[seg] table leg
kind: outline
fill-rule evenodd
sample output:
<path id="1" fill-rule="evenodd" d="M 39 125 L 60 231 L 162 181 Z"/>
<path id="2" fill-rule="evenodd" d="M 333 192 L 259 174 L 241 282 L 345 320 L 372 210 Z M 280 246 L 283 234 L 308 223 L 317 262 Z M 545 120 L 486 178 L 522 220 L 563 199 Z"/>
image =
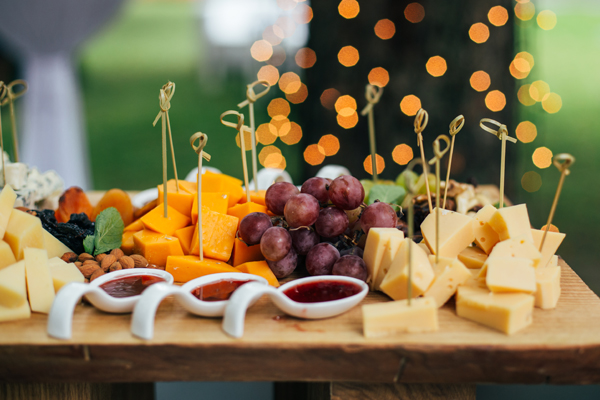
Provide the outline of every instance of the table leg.
<path id="1" fill-rule="evenodd" d="M 154 400 L 154 383 L 0 383 L 0 399 L 5 400 L 28 400 L 32 399 L 41 400 Z"/>

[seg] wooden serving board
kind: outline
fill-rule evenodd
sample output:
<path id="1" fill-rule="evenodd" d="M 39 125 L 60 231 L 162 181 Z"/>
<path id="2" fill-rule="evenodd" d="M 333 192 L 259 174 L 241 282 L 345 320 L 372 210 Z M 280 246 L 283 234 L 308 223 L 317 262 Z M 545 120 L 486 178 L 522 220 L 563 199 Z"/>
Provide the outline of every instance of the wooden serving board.
<path id="1" fill-rule="evenodd" d="M 379 339 L 365 339 L 362 333 L 362 316 L 360 306 L 336 318 L 308 321 L 285 316 L 265 296 L 247 312 L 244 338 L 234 340 L 221 330 L 221 318 L 201 318 L 189 314 L 169 297 L 161 304 L 156 319 L 154 340 L 144 341 L 130 335 L 130 314 L 118 315 L 103 313 L 88 305 L 77 305 L 73 322 L 73 340 L 63 341 L 46 336 L 46 315 L 34 314 L 31 319 L 0 324 L 0 381 L 47 382 L 130 382 L 208 380 L 263 380 L 457 383 L 462 382 L 533 383 L 600 383 L 600 300 L 583 282 L 564 261 L 560 260 L 562 271 L 562 294 L 556 310 L 534 310 L 534 323 L 512 337 L 456 316 L 453 304 L 445 305 L 439 312 L 440 330 L 434 333 L 418 334 L 401 334 Z M 363 303 L 389 301 L 383 294 L 370 293 Z"/>

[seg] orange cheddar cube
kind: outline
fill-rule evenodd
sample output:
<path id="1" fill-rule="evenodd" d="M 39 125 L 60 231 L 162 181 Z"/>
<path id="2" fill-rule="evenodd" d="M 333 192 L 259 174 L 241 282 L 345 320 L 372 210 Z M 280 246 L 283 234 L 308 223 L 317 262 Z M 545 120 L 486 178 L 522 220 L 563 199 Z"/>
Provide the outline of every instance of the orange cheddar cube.
<path id="1" fill-rule="evenodd" d="M 239 224 L 244 217 L 249 214 L 253 212 L 258 212 L 267 213 L 267 207 L 253 202 L 247 202 L 242 204 L 238 204 L 232 207 L 227 210 L 227 214 L 237 217 L 239 219 L 238 228 L 239 230 Z"/>
<path id="2" fill-rule="evenodd" d="M 202 206 L 207 208 L 213 211 L 223 214 L 227 214 L 228 204 L 228 197 L 229 197 L 227 193 L 209 192 L 202 192 Z M 198 205 L 197 196 L 194 196 L 193 207 L 192 205 L 191 214 L 192 222 L 193 224 L 197 223 L 198 217 Z"/>
<path id="3" fill-rule="evenodd" d="M 139 219 L 128 225 L 124 228 L 124 232 L 132 231 L 135 232 L 142 230 L 145 228 L 141 220 Z"/>
<path id="4" fill-rule="evenodd" d="M 174 235 L 179 239 L 182 249 L 185 255 L 190 255 L 192 237 L 193 239 L 195 226 L 190 226 L 177 230 Z"/>
<path id="5" fill-rule="evenodd" d="M 177 191 L 174 179 L 167 182 L 167 201 L 169 206 L 172 207 L 187 217 L 191 217 L 191 210 L 195 195 L 196 192 L 191 193 L 185 190 L 182 184 L 183 181 L 179 181 L 179 191 Z M 162 204 L 164 200 L 163 184 L 158 185 L 158 205 Z"/>
<path id="6" fill-rule="evenodd" d="M 222 193 L 224 192 L 228 194 L 228 207 L 232 207 L 236 204 L 246 195 L 242 187 L 242 181 L 236 178 L 223 174 L 217 174 L 207 171 L 202 176 L 202 192 L 217 192 Z"/>
<path id="7" fill-rule="evenodd" d="M 171 236 L 147 230 L 144 230 L 133 234 L 134 245 L 133 250 L 133 254 L 140 254 L 145 257 L 150 264 L 154 264 L 160 266 L 166 266 L 168 256 L 183 256 L 184 254 L 179 241 L 176 237 Z"/>
<path id="8" fill-rule="evenodd" d="M 173 236 L 176 231 L 189 225 L 192 220 L 170 206 L 168 206 L 168 218 L 164 218 L 164 205 L 158 205 L 157 207 L 140 218 L 145 228 L 153 231 L 171 236 Z"/>
<path id="9" fill-rule="evenodd" d="M 201 262 L 198 256 L 187 255 L 189 256 L 169 256 L 166 265 L 166 271 L 172 274 L 176 282 L 184 283 L 196 278 L 216 273 L 233 272 L 240 272 L 238 269 L 234 268 L 222 261 L 205 258 Z"/>
<path id="10" fill-rule="evenodd" d="M 265 206 L 266 204 L 265 200 L 266 190 L 262 190 L 254 191 L 253 189 L 253 185 L 250 185 L 251 190 L 250 193 L 251 202 L 253 202 Z M 245 196 L 238 202 L 242 204 L 247 202 L 246 200 L 246 196 Z"/>
<path id="11" fill-rule="evenodd" d="M 202 206 L 202 230 L 203 256 L 227 262 L 230 259 L 238 224 L 238 218 L 233 216 L 217 213 Z M 191 254 L 199 255 L 198 237 L 197 229 L 195 229 L 191 247 Z"/>
<path id="12" fill-rule="evenodd" d="M 133 254 L 134 242 L 133 235 L 139 231 L 124 231 L 122 238 L 121 250 L 125 253 L 123 254 L 129 255 Z"/>
<path id="13" fill-rule="evenodd" d="M 265 278 L 270 285 L 275 287 L 279 287 L 279 283 L 277 279 L 269 267 L 266 261 L 257 261 L 255 262 L 248 262 L 240 265 L 236 268 L 241 272 L 247 273 L 259 276 Z"/>
<path id="14" fill-rule="evenodd" d="M 260 244 L 252 246 L 247 246 L 244 242 L 237 238 L 234 241 L 233 259 L 232 265 L 235 267 L 248 262 L 265 260 L 260 248 Z"/>

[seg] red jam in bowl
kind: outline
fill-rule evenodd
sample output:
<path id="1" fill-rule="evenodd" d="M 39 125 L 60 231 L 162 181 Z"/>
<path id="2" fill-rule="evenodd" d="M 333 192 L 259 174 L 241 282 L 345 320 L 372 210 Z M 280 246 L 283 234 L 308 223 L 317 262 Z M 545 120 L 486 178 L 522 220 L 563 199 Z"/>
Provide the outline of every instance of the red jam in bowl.
<path id="1" fill-rule="evenodd" d="M 237 288 L 244 284 L 253 281 L 251 280 L 223 280 L 204 285 L 196 288 L 191 291 L 191 294 L 203 301 L 219 301 L 228 300 Z"/>
<path id="2" fill-rule="evenodd" d="M 331 301 L 346 298 L 357 294 L 362 291 L 362 287 L 359 285 L 351 282 L 331 280 L 326 281 L 310 282 L 298 285 L 284 291 L 284 294 L 294 301 L 302 303 L 311 303 Z"/>
<path id="3" fill-rule="evenodd" d="M 166 280 L 160 277 L 152 275 L 137 275 L 133 276 L 127 276 L 109 281 L 99 286 L 112 297 L 121 298 L 129 297 L 139 295 L 150 285 L 160 282 L 165 282 Z"/>

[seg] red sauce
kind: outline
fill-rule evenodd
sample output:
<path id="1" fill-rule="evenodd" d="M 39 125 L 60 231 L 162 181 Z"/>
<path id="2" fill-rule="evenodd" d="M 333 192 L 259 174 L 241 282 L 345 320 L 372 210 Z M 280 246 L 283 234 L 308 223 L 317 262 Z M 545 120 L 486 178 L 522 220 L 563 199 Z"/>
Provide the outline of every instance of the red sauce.
<path id="1" fill-rule="evenodd" d="M 237 288 L 244 284 L 253 281 L 251 280 L 230 280 L 223 280 L 198 287 L 192 290 L 191 294 L 203 301 L 219 301 L 228 300 Z"/>
<path id="2" fill-rule="evenodd" d="M 295 286 L 284 291 L 284 294 L 294 301 L 302 303 L 308 303 L 323 302 L 337 300 L 352 296 L 361 292 L 362 288 L 358 285 L 350 282 L 330 280 L 331 281 L 325 281 L 311 282 Z"/>
<path id="3" fill-rule="evenodd" d="M 114 279 L 99 286 L 112 297 L 121 298 L 135 296 L 140 294 L 150 285 L 160 282 L 165 282 L 166 280 L 160 277 L 152 275 L 138 275 L 134 276 L 128 276 Z"/>

